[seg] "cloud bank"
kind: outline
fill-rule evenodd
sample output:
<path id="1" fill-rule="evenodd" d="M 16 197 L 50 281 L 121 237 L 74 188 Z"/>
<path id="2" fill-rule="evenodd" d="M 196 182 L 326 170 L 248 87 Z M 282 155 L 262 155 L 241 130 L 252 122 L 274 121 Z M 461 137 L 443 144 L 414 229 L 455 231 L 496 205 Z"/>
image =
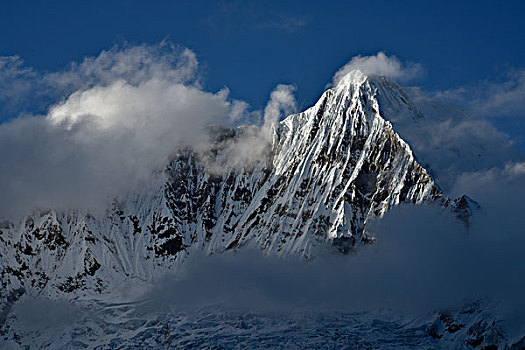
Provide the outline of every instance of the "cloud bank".
<path id="1" fill-rule="evenodd" d="M 228 107 L 227 102 L 214 95 L 193 88 L 157 80 L 151 80 L 137 86 L 120 81 L 105 87 L 97 87 L 74 94 L 66 101 L 51 109 L 47 116 L 19 118 L 0 127 L 0 190 L 4 196 L 1 209 L 41 207 L 62 208 L 91 207 L 103 203 L 133 186 L 140 180 L 148 177 L 151 172 L 164 164 L 176 148 L 205 141 L 205 128 L 208 123 L 220 121 L 225 115 Z"/>
<path id="2" fill-rule="evenodd" d="M 187 262 L 181 276 L 167 276 L 159 281 L 138 300 L 137 311 L 145 313 L 171 310 L 175 314 L 182 311 L 193 311 L 208 307 L 254 312 L 356 312 L 378 310 L 384 308 L 419 316 L 437 311 L 449 311 L 463 306 L 466 302 L 480 300 L 496 308 L 502 317 L 510 323 L 506 325 L 508 331 L 523 332 L 523 314 L 525 306 L 522 296 L 525 268 L 522 256 L 525 238 L 521 229 L 525 224 L 522 199 L 525 194 L 525 164 L 517 163 L 502 169 L 494 169 L 486 174 L 473 175 L 467 179 L 469 189 L 479 200 L 482 208 L 472 219 L 469 231 L 448 212 L 432 206 L 399 206 L 369 228 L 378 239 L 376 244 L 362 247 L 355 254 L 345 255 L 335 254 L 329 249 L 317 251 L 312 260 L 306 262 L 294 259 L 263 256 L 256 252 L 246 250 L 233 254 L 226 253 L 215 256 L 195 256 Z"/>
<path id="3" fill-rule="evenodd" d="M 62 72 L 42 74 L 21 66 L 19 58 L 5 59 L 1 76 L 9 76 L 10 81 L 19 83 L 20 87 L 14 91 L 2 87 L 1 91 L 12 91 L 6 98 L 30 99 L 34 90 L 47 98 L 55 98 L 46 115 L 21 117 L 0 125 L 0 192 L 2 196 L 0 213 L 5 214 L 37 207 L 64 208 L 96 208 L 145 179 L 157 168 L 162 167 L 176 148 L 206 142 L 206 127 L 210 124 L 226 124 L 231 103 L 226 95 L 206 92 L 200 87 L 197 60 L 191 51 L 163 43 L 157 46 L 146 46 L 115 48 L 71 65 Z"/>
<path id="4" fill-rule="evenodd" d="M 181 148 L 206 149 L 210 143 L 209 130 L 211 125 L 232 126 L 243 123 L 252 125 L 246 134 L 230 146 L 228 166 L 239 165 L 260 160 L 271 139 L 270 133 L 282 114 L 296 111 L 292 85 L 280 85 L 272 92 L 261 122 L 262 111 L 251 111 L 248 103 L 231 98 L 227 87 L 216 93 L 210 93 L 202 88 L 197 59 L 192 51 L 164 42 L 158 45 L 125 46 L 103 51 L 96 57 L 89 57 L 78 63 L 72 63 L 62 72 L 43 73 L 25 67 L 19 57 L 4 57 L 0 61 L 0 112 L 21 116 L 0 124 L 0 215 L 19 214 L 37 208 L 70 209 L 89 209 L 104 208 L 110 200 L 130 190 L 165 166 L 174 152 Z M 44 111 L 43 115 L 30 115 L 29 111 Z"/>
<path id="5" fill-rule="evenodd" d="M 409 62 L 403 63 L 395 56 L 388 56 L 383 52 L 379 51 L 376 55 L 368 56 L 363 56 L 359 55 L 354 57 L 336 72 L 332 80 L 332 85 L 336 85 L 343 77 L 353 70 L 360 69 L 365 75 L 376 76 L 383 76 L 401 82 L 407 82 L 422 75 L 424 71 L 421 64 Z"/>

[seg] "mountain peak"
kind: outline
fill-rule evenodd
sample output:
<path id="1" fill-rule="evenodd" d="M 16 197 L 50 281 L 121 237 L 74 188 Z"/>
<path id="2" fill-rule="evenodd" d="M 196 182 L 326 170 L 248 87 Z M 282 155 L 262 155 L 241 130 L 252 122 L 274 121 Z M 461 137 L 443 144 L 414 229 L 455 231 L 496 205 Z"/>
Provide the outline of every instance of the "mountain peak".
<path id="1" fill-rule="evenodd" d="M 339 79 L 335 85 L 336 90 L 337 89 L 343 89 L 348 87 L 351 85 L 361 85 L 367 80 L 368 76 L 364 74 L 361 70 L 357 69 L 354 69 L 349 72 Z"/>

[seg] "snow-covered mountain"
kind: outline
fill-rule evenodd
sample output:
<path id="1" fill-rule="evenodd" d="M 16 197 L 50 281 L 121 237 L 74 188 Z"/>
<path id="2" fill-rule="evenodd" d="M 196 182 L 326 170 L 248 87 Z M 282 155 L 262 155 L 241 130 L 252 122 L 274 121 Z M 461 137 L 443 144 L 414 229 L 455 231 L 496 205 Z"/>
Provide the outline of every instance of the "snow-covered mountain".
<path id="1" fill-rule="evenodd" d="M 157 274 L 157 266 L 170 269 L 192 251 L 199 250 L 214 253 L 246 245 L 254 245 L 265 251 L 309 257 L 315 244 L 334 243 L 344 250 L 371 239 L 366 232 L 367 222 L 386 213 L 392 206 L 405 202 L 419 204 L 425 201 L 444 203 L 443 195 L 428 172 L 417 162 L 408 144 L 401 139 L 390 122 L 381 115 L 375 83 L 357 70 L 346 76 L 336 87 L 325 92 L 314 106 L 301 113 L 289 116 L 275 129 L 266 150 L 257 161 L 245 166 L 223 166 L 232 155 L 229 150 L 249 135 L 249 128 L 215 130 L 214 139 L 206 149 L 178 151 L 162 175 L 145 185 L 142 189 L 114 202 L 104 215 L 94 216 L 86 212 L 58 212 L 51 210 L 37 212 L 18 221 L 5 221 L 2 226 L 2 281 L 5 289 L 20 288 L 73 293 L 79 290 L 101 291 L 106 288 L 108 275 L 135 277 L 148 280 Z M 405 103 L 412 108 L 403 96 L 394 96 L 380 85 L 390 102 Z"/>
<path id="2" fill-rule="evenodd" d="M 268 254 L 297 255 L 308 259 L 314 256 L 317 247 L 332 246 L 344 253 L 375 239 L 367 232 L 367 224 L 382 216 L 394 206 L 403 203 L 421 204 L 428 203 L 448 208 L 467 223 L 473 204 L 466 196 L 451 202 L 442 192 L 430 173 L 414 155 L 410 146 L 397 132 L 396 124 L 403 130 L 412 130 L 425 119 L 424 113 L 402 88 L 382 77 L 368 77 L 354 70 L 324 93 L 315 105 L 303 112 L 289 116 L 273 128 L 269 143 L 256 161 L 240 165 L 228 165 L 233 150 L 252 135 L 250 127 L 231 129 L 215 129 L 212 142 L 199 150 L 185 149 L 177 150 L 164 172 L 122 198 L 116 199 L 101 215 L 75 210 L 68 211 L 40 210 L 26 217 L 0 222 L 0 259 L 2 308 L 0 312 L 0 323 L 6 323 L 11 307 L 24 294 L 75 299 L 107 294 L 125 281 L 134 280 L 147 282 L 181 266 L 187 257 L 197 252 L 215 254 L 248 246 L 257 248 Z"/>

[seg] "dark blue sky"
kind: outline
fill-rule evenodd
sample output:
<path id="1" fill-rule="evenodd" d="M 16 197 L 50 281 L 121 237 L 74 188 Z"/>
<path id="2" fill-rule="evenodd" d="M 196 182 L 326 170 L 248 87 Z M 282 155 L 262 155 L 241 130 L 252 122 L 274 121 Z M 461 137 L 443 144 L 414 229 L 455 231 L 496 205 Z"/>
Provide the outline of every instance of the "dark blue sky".
<path id="1" fill-rule="evenodd" d="M 373 54 L 380 50 L 404 60 L 423 63 L 427 75 L 414 83 L 430 91 L 452 88 L 485 79 L 497 79 L 510 68 L 523 66 L 525 61 L 525 1 L 405 1 L 401 2 L 385 1 L 258 1 L 248 2 L 232 1 L 18 1 L 1 1 L 0 11 L 0 55 L 20 55 L 29 66 L 44 70 L 59 70 L 70 62 L 94 55 L 118 42 L 126 41 L 132 44 L 158 42 L 165 38 L 194 50 L 205 69 L 205 87 L 214 92 L 226 84 L 234 97 L 246 100 L 257 108 L 264 104 L 272 88 L 279 82 L 296 83 L 299 104 L 303 107 L 316 99 L 335 71 L 353 56 Z"/>

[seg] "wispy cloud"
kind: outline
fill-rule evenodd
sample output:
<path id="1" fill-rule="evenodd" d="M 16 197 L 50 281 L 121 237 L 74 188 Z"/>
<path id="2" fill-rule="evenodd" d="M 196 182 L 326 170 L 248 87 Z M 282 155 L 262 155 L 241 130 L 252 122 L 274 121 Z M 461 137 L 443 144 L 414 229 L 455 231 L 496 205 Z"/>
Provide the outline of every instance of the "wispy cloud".
<path id="1" fill-rule="evenodd" d="M 465 106 L 472 114 L 485 119 L 494 124 L 497 128 L 510 135 L 513 141 L 522 151 L 525 150 L 525 68 L 512 68 L 508 72 L 498 79 L 492 80 L 485 80 L 473 83 L 447 90 L 434 92 L 434 97 Z"/>
<path id="2" fill-rule="evenodd" d="M 240 28 L 251 30 L 272 30 L 287 33 L 293 33 L 298 31 L 309 24 L 308 17 L 303 15 L 292 13 L 273 10 L 269 10 L 267 5 L 263 2 L 258 1 L 246 2 L 236 0 L 219 3 L 213 13 L 205 18 L 204 22 L 211 26 L 222 30 L 234 27 L 237 31 Z"/>
<path id="3" fill-rule="evenodd" d="M 25 113 L 36 110 L 42 109 L 44 100 L 50 96 L 44 96 L 54 93 L 49 89 L 42 89 L 41 87 L 47 84 L 42 80 L 42 75 L 33 69 L 25 66 L 23 60 L 18 56 L 2 56 L 0 59 L 0 120 L 8 118 L 14 114 Z M 31 100 L 26 97 L 31 95 Z"/>
<path id="4" fill-rule="evenodd" d="M 490 81 L 486 80 L 478 83 L 438 92 L 434 93 L 436 97 L 458 102 L 468 106 L 478 115 L 490 117 L 521 117 L 525 116 L 525 68 L 511 70 L 499 81 Z"/>
<path id="5" fill-rule="evenodd" d="M 250 168 L 265 158 L 268 153 L 277 131 L 277 125 L 280 119 L 289 115 L 297 111 L 297 103 L 294 94 L 296 89 L 295 85 L 278 84 L 275 89 L 271 92 L 269 100 L 263 112 L 259 111 L 250 111 L 248 106 L 245 102 L 235 101 L 231 104 L 236 115 L 241 114 L 240 120 L 259 120 L 262 114 L 262 124 L 253 124 L 243 128 L 242 134 L 238 137 L 231 140 L 225 146 L 223 151 L 224 157 L 218 160 L 213 160 L 207 164 L 210 171 L 221 173 L 226 169 L 230 169 L 235 167 Z"/>
<path id="6" fill-rule="evenodd" d="M 395 56 L 389 56 L 382 52 L 378 52 L 376 55 L 366 56 L 359 55 L 354 57 L 336 72 L 332 80 L 332 84 L 335 85 L 346 75 L 350 72 L 357 69 L 361 71 L 366 75 L 376 76 L 376 75 L 388 77 L 389 78 L 401 82 L 406 82 L 421 76 L 424 72 L 423 66 L 419 63 L 407 62 L 403 62 Z"/>
<path id="7" fill-rule="evenodd" d="M 261 21 L 258 25 L 259 28 L 264 29 L 273 29 L 290 33 L 294 33 L 307 25 L 308 21 L 306 17 L 294 17 L 282 15 L 279 15 L 275 18 L 269 19 L 265 21 Z"/>
<path id="8" fill-rule="evenodd" d="M 268 127 L 276 124 L 281 116 L 286 116 L 297 111 L 297 105 L 294 93 L 296 89 L 295 85 L 279 84 L 271 93 L 269 102 L 265 108 L 264 113 L 264 125 Z"/>

